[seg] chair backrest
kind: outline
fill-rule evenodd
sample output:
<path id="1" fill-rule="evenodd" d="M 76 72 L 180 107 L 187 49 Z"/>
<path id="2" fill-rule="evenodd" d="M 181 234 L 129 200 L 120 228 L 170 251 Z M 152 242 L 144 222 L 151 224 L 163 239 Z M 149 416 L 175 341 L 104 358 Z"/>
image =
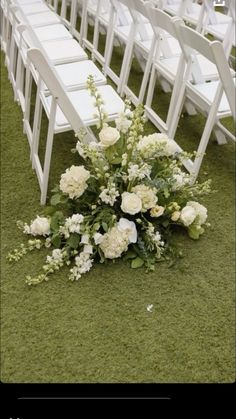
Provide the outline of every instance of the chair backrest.
<path id="1" fill-rule="evenodd" d="M 179 37 L 179 41 L 182 47 L 184 55 L 189 66 L 191 68 L 192 58 L 192 53 L 196 51 L 201 54 L 210 61 L 217 66 L 220 78 L 220 84 L 225 92 L 227 96 L 231 111 L 234 118 L 235 118 L 235 86 L 225 52 L 222 43 L 219 41 L 211 41 L 206 38 L 202 35 L 194 30 L 182 24 L 177 24 L 176 26 L 178 35 Z"/>
<path id="2" fill-rule="evenodd" d="M 62 111 L 69 122 L 71 126 L 75 132 L 79 132 L 80 129 L 84 127 L 84 125 L 79 116 L 78 113 L 73 105 L 70 100 L 67 93 L 63 88 L 59 79 L 53 67 L 50 66 L 47 60 L 43 54 L 39 49 L 35 48 L 29 49 L 27 54 L 29 59 L 38 71 L 40 77 L 44 82 L 49 90 L 52 96 Z"/>

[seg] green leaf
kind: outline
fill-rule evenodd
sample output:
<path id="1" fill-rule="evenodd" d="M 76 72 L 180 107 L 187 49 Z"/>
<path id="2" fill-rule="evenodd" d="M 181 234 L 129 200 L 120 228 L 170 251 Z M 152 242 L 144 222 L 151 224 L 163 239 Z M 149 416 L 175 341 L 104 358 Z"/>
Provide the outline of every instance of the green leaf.
<path id="1" fill-rule="evenodd" d="M 102 226 L 105 232 L 107 232 L 108 231 L 108 227 L 107 223 L 103 222 L 102 221 Z"/>
<path id="2" fill-rule="evenodd" d="M 112 165 L 113 164 L 116 165 L 121 163 L 122 159 L 121 157 L 117 157 L 111 160 Z"/>
<path id="3" fill-rule="evenodd" d="M 136 257 L 136 258 L 132 260 L 131 264 L 131 268 L 135 269 L 140 267 L 144 264 L 144 260 L 139 257 Z"/>
<path id="4" fill-rule="evenodd" d="M 167 227 L 169 224 L 169 220 L 164 220 L 162 223 L 163 227 Z"/>
<path id="5" fill-rule="evenodd" d="M 53 234 L 51 241 L 54 247 L 59 248 L 60 248 L 61 242 L 61 238 L 59 234 L 55 234 L 54 236 Z"/>
<path id="6" fill-rule="evenodd" d="M 137 253 L 131 250 L 128 250 L 126 254 L 124 255 L 123 260 L 125 261 L 131 259 L 133 259 L 137 257 Z"/>
<path id="7" fill-rule="evenodd" d="M 51 198 L 50 202 L 52 206 L 55 206 L 60 203 L 61 199 L 61 194 L 57 193 L 58 194 L 53 195 Z"/>
<path id="8" fill-rule="evenodd" d="M 55 212 L 51 218 L 50 227 L 53 232 L 57 232 L 59 229 L 60 223 L 64 218 L 63 213 L 60 211 L 56 211 L 58 212 Z"/>
<path id="9" fill-rule="evenodd" d="M 67 243 L 71 248 L 76 249 L 77 249 L 80 243 L 80 235 L 76 233 L 72 233 L 67 241 Z"/>

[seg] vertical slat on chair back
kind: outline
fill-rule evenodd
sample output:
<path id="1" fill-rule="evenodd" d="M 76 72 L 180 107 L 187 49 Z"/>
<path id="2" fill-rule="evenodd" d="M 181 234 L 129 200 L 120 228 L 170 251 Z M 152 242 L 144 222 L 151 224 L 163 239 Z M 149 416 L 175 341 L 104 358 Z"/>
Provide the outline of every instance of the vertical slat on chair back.
<path id="1" fill-rule="evenodd" d="M 64 90 L 53 68 L 51 67 L 41 51 L 37 48 L 33 48 L 28 50 L 28 58 L 33 64 L 37 70 L 40 76 L 44 82 L 64 114 L 71 125 L 74 131 L 77 132 L 84 126 L 78 114 L 73 105 L 69 99 L 67 94 Z"/>

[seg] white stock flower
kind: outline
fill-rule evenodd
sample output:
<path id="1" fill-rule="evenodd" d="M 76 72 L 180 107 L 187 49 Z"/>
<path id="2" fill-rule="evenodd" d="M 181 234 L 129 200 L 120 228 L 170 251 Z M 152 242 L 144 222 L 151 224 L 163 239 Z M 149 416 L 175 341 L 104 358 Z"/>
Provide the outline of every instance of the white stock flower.
<path id="1" fill-rule="evenodd" d="M 80 233 L 80 231 L 81 225 L 84 219 L 84 217 L 82 214 L 76 213 L 78 214 L 73 214 L 72 216 L 67 218 L 63 226 L 60 226 L 60 230 L 59 228 L 60 233 L 64 235 L 66 237 L 64 238 L 69 238 L 71 232 L 72 233 Z"/>
<path id="2" fill-rule="evenodd" d="M 121 113 L 120 113 L 118 118 L 115 121 L 116 127 L 120 132 L 125 133 L 127 132 L 130 127 L 132 123 L 132 121 L 127 118 L 127 113 L 123 112 Z"/>
<path id="3" fill-rule="evenodd" d="M 182 223 L 187 227 L 191 225 L 195 219 L 197 215 L 197 214 L 195 210 L 192 206 L 188 205 L 187 205 L 181 210 L 180 214 L 180 218 L 179 218 Z"/>
<path id="4" fill-rule="evenodd" d="M 128 173 L 128 179 L 131 181 L 136 179 L 140 179 L 140 180 L 146 177 L 150 178 L 151 168 L 151 166 L 145 163 L 140 167 L 136 164 L 129 164 Z"/>
<path id="5" fill-rule="evenodd" d="M 141 211 L 142 207 L 142 202 L 139 196 L 134 193 L 124 192 L 122 194 L 122 199 L 121 208 L 123 212 L 133 215 Z"/>
<path id="6" fill-rule="evenodd" d="M 92 245 L 88 244 L 87 243 L 84 247 L 83 252 L 87 254 L 92 254 L 93 253 L 93 249 Z"/>
<path id="7" fill-rule="evenodd" d="M 101 243 L 103 239 L 103 235 L 102 234 L 97 232 L 97 233 L 94 234 L 93 238 L 96 245 L 97 245 Z"/>
<path id="8" fill-rule="evenodd" d="M 132 188 L 132 192 L 133 192 L 141 199 L 142 205 L 142 212 L 146 212 L 149 209 L 153 207 L 154 207 L 158 200 L 158 198 L 156 195 L 157 192 L 156 188 L 151 188 L 143 184 L 141 184 Z"/>
<path id="9" fill-rule="evenodd" d="M 37 216 L 36 219 L 31 222 L 30 226 L 25 225 L 24 227 L 24 231 L 26 234 L 30 234 L 34 236 L 40 235 L 45 236 L 50 234 L 50 223 L 48 218 L 44 217 Z"/>
<path id="10" fill-rule="evenodd" d="M 80 243 L 83 244 L 89 244 L 89 235 L 87 234 L 83 234 L 81 238 L 81 239 Z"/>
<path id="11" fill-rule="evenodd" d="M 205 223 L 207 219 L 207 208 L 195 201 L 190 201 L 186 203 L 188 204 L 186 205 L 193 207 L 196 212 L 198 219 L 197 218 L 197 223 L 201 225 Z"/>
<path id="12" fill-rule="evenodd" d="M 86 182 L 89 178 L 90 176 L 90 172 L 85 169 L 84 166 L 76 166 L 72 165 L 64 174 L 62 174 L 60 182 L 60 188 L 62 192 L 68 194 L 71 199 L 80 197 L 84 192 L 88 186 Z"/>
<path id="13" fill-rule="evenodd" d="M 113 145 L 119 140 L 120 136 L 120 135 L 119 131 L 115 128 L 107 126 L 105 126 L 100 132 L 99 134 L 100 144 L 101 145 L 105 148 L 109 147 L 109 146 Z"/>
<path id="14" fill-rule="evenodd" d="M 120 218 L 120 219 L 117 225 L 119 231 L 127 233 L 128 237 L 130 243 L 136 243 L 137 241 L 137 232 L 135 223 L 132 221 L 127 220 L 129 219 L 124 218 Z"/>
<path id="15" fill-rule="evenodd" d="M 185 185 L 189 183 L 190 179 L 190 177 L 189 175 L 185 173 L 180 170 L 173 174 L 174 184 L 172 188 L 172 191 L 175 191 L 179 189 Z"/>
<path id="16" fill-rule="evenodd" d="M 152 217 L 156 218 L 161 216 L 162 215 L 163 215 L 165 208 L 162 206 L 157 205 L 155 206 L 152 208 L 151 207 L 150 213 L 151 217 Z"/>
<path id="17" fill-rule="evenodd" d="M 70 279 L 73 280 L 79 280 L 82 274 L 86 273 L 87 272 L 91 269 L 93 261 L 93 259 L 90 259 L 90 254 L 83 251 L 82 251 L 79 256 L 78 255 L 75 259 L 75 266 L 69 271 L 71 272 Z"/>
<path id="18" fill-rule="evenodd" d="M 116 200 L 116 199 L 119 195 L 118 189 L 117 191 L 115 183 L 109 182 L 107 188 L 103 189 L 99 196 L 101 200 L 105 203 L 110 205 L 113 206 Z"/>
<path id="19" fill-rule="evenodd" d="M 103 239 L 100 245 L 100 247 L 104 254 L 105 258 L 110 259 L 119 258 L 123 252 L 127 250 L 128 248 L 129 241 L 128 234 L 125 232 L 119 230 L 117 226 L 113 226 L 103 237 Z"/>

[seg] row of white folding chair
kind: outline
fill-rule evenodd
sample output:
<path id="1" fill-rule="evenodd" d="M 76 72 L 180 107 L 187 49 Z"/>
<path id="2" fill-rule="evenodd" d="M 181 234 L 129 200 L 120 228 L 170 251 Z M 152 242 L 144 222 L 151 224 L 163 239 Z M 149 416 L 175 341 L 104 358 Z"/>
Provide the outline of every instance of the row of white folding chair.
<path id="1" fill-rule="evenodd" d="M 227 34 L 228 27 L 231 23 L 233 17 L 234 23 L 235 21 L 234 16 L 235 12 L 230 1 L 228 3 L 228 11 L 227 15 L 215 10 L 214 3 L 212 0 L 204 0 L 201 5 L 197 3 L 192 0 L 181 0 L 177 1 L 163 0 L 163 9 L 172 15 L 176 15 L 181 17 L 187 22 L 197 28 L 197 30 L 201 32 L 206 34 L 208 33 L 214 36 L 216 39 L 223 40 Z M 233 44 L 235 47 L 235 34 L 233 40 Z"/>
<path id="2" fill-rule="evenodd" d="M 34 70 L 33 73 L 34 78 L 37 77 L 37 92 L 33 128 L 33 133 L 29 123 L 29 109 L 30 99 L 27 103 L 24 119 L 24 126 L 31 148 L 31 154 L 33 166 L 35 167 L 41 189 L 41 203 L 45 204 L 50 164 L 49 149 L 52 144 L 54 133 L 67 131 L 72 128 L 60 110 L 58 108 L 55 115 L 57 119 L 52 122 L 51 105 L 51 98 L 49 93 L 38 79 L 37 74 Z M 87 61 L 70 63 L 64 66 L 60 65 L 55 66 L 54 71 L 64 90 L 72 89 L 74 91 L 67 94 L 73 102 L 73 99 L 80 109 L 79 111 L 86 125 L 91 125 L 96 124 L 93 116 L 95 109 L 93 105 L 94 100 L 85 89 L 86 81 L 89 74 L 93 75 L 97 84 L 104 84 L 107 80 L 91 61 Z M 116 93 L 110 86 L 105 85 L 100 87 L 102 96 L 105 100 L 106 104 L 106 110 L 108 114 L 109 120 L 113 120 L 124 107 L 123 102 Z M 42 111 L 43 106 L 49 119 L 49 125 L 45 159 L 43 169 L 38 157 L 38 145 L 40 130 L 40 124 Z M 25 43 L 29 42 L 29 35 L 31 35 L 34 42 L 43 50 L 44 58 L 49 65 L 49 57 L 47 48 L 45 46 L 45 42 L 40 42 L 30 26 L 19 25 L 21 34 L 28 29 L 28 35 L 23 39 Z M 27 67 L 26 88 L 28 100 L 30 98 L 31 82 L 31 71 L 33 67 L 32 65 Z M 25 56 L 23 59 L 22 39 L 21 35 L 21 44 L 20 48 L 22 60 L 26 64 Z M 81 59 L 85 60 L 88 56 L 83 52 Z M 29 18 L 25 15 L 25 24 Z M 68 61 L 68 55 L 63 61 Z M 54 40 L 50 44 L 55 45 Z"/>
<path id="3" fill-rule="evenodd" d="M 181 51 L 178 41 L 174 33 L 163 27 L 160 16 L 159 24 L 152 28 L 155 34 L 155 38 L 152 43 L 147 55 L 147 60 L 142 83 L 140 87 L 139 95 L 137 96 L 132 92 L 128 86 L 128 82 L 134 49 L 138 42 L 135 42 L 135 30 L 137 30 L 139 24 L 136 13 L 141 14 L 146 18 L 148 18 L 147 6 L 148 2 L 145 3 L 141 0 L 136 0 L 132 2 L 128 0 L 127 4 L 129 4 L 131 13 L 134 21 L 134 30 L 130 32 L 129 40 L 127 46 L 122 66 L 121 75 L 121 82 L 119 91 L 121 95 L 125 94 L 130 96 L 134 104 L 143 102 L 144 97 L 150 73 L 151 65 L 153 64 L 158 75 L 161 80 L 162 87 L 168 91 L 169 91 L 167 81 L 172 87 L 174 84 L 177 72 L 178 64 Z M 204 57 L 199 54 L 196 57 L 196 68 L 193 77 L 197 77 L 198 67 L 201 68 L 205 78 L 209 80 L 214 78 L 218 78 L 217 68 Z M 173 54 L 171 48 L 174 44 L 177 53 Z M 188 106 L 189 113 L 193 112 L 192 107 Z M 109 36 L 110 44 L 112 43 L 112 36 Z M 105 75 L 106 73 L 106 64 L 105 66 Z M 127 0 L 119 0 L 122 2 Z"/>
<path id="4" fill-rule="evenodd" d="M 172 18 L 160 10 L 150 7 L 149 16 L 154 28 L 161 26 L 170 31 L 177 36 L 183 50 L 183 54 L 180 59 L 169 107 L 166 122 L 156 113 L 152 110 L 152 99 L 155 74 L 155 64 L 153 65 L 145 109 L 148 117 L 161 131 L 166 133 L 172 138 L 174 138 L 184 102 L 187 97 L 197 108 L 207 116 L 207 121 L 197 151 L 197 155 L 194 161 L 186 160 L 184 163 L 186 168 L 192 175 L 193 181 L 197 177 L 201 164 L 209 139 L 211 132 L 214 128 L 218 131 L 222 132 L 230 138 L 234 140 L 234 136 L 223 127 L 219 120 L 227 116 L 233 116 L 235 119 L 235 89 L 232 76 L 222 44 L 218 41 L 211 42 L 195 31 L 185 26 L 180 18 L 174 17 Z M 201 73 L 198 74 L 198 78 L 192 82 L 191 80 L 195 70 L 195 64 L 196 51 L 212 62 L 217 67 L 219 74 L 219 79 L 205 82 L 204 77 L 199 77 Z M 225 89 L 227 95 L 228 101 L 223 93 Z"/>

